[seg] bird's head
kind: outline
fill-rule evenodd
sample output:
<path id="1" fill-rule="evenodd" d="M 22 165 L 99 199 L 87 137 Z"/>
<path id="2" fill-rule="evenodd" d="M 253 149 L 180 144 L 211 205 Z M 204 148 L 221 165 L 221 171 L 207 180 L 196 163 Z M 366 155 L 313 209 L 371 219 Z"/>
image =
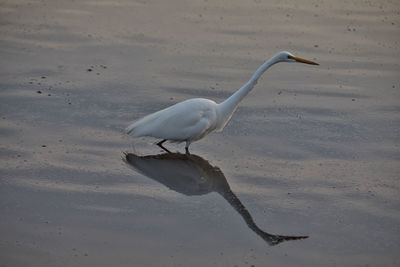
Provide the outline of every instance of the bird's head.
<path id="1" fill-rule="evenodd" d="M 308 64 L 315 65 L 319 65 L 319 64 L 312 61 L 297 57 L 290 53 L 286 51 L 281 51 L 283 52 L 280 52 L 275 56 L 278 62 L 296 62 Z"/>

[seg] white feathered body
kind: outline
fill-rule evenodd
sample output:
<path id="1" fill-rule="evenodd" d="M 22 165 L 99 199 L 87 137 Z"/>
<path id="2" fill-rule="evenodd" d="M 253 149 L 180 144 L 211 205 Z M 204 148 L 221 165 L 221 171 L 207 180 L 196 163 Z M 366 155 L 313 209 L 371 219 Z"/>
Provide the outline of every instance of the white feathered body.
<path id="1" fill-rule="evenodd" d="M 185 141 L 190 142 L 198 140 L 202 138 L 211 132 L 217 129 L 221 124 L 218 119 L 218 106 L 214 101 L 201 98 L 196 98 L 184 101 L 154 113 L 148 115 L 137 121 L 126 128 L 127 133 L 134 137 L 148 136 L 156 138 L 179 142 Z"/>

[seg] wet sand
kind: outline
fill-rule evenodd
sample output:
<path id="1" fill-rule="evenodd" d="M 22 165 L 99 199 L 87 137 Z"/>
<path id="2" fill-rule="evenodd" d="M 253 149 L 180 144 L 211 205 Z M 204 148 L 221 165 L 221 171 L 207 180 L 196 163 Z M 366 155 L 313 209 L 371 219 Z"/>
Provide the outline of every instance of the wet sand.
<path id="1" fill-rule="evenodd" d="M 400 118 L 399 63 L 400 5 L 390 1 L 369 2 L 365 1 L 213 1 L 1 1 L 0 6 L 0 214 L 0 266 L 398 266 L 400 262 L 399 134 Z M 282 49 L 321 63 L 319 67 L 296 64 L 278 64 L 266 72 L 254 90 L 244 100 L 225 129 L 191 145 L 191 150 L 200 160 L 190 164 L 178 163 L 174 168 L 183 175 L 175 179 L 138 171 L 125 161 L 125 151 L 140 156 L 162 154 L 152 139 L 133 139 L 123 134 L 123 130 L 131 121 L 187 98 L 204 97 L 220 102 L 243 85 L 263 61 Z M 309 236 L 305 239 L 292 240 L 271 246 L 263 232 L 273 235 Z M 166 144 L 170 150 L 184 152 L 184 145 Z M 167 171 L 171 162 L 161 161 Z M 183 176 L 191 172 L 190 183 Z"/>

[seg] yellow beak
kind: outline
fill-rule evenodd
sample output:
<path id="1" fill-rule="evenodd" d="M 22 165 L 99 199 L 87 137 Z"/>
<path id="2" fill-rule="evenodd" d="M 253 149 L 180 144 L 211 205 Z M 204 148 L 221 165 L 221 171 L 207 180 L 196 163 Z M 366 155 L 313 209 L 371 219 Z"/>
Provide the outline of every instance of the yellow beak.
<path id="1" fill-rule="evenodd" d="M 307 64 L 315 65 L 319 65 L 319 64 L 309 60 L 304 59 L 299 57 L 293 56 L 291 56 L 291 58 L 297 61 L 298 62 L 299 62 Z"/>

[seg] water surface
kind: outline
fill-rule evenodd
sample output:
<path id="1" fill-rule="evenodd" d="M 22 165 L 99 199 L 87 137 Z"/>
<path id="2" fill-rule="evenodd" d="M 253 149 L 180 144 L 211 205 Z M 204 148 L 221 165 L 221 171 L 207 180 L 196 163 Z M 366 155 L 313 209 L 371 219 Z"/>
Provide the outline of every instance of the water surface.
<path id="1" fill-rule="evenodd" d="M 400 91 L 399 70 L 400 5 L 390 1 L 369 2 L 361 1 L 235 1 L 228 4 L 224 1 L 82 1 L 3 1 L 0 5 L 0 213 L 0 264 L 7 266 L 342 266 L 399 266 L 400 233 L 399 162 Z M 320 63 L 319 67 L 296 64 L 278 64 L 266 72 L 256 87 L 241 104 L 233 118 L 225 129 L 191 145 L 191 152 L 219 171 L 235 198 L 227 198 L 200 178 L 190 185 L 200 186 L 201 193 L 186 192 L 187 186 L 173 186 L 160 176 L 151 179 L 125 162 L 125 151 L 140 156 L 156 155 L 162 152 L 148 139 L 133 140 L 123 134 L 123 129 L 131 122 L 147 114 L 191 97 L 206 97 L 220 102 L 242 86 L 263 61 L 282 49 Z M 273 247 L 260 236 L 261 231 L 272 235 L 309 236 L 305 239 L 283 242 Z M 170 150 L 183 152 L 183 145 L 166 144 Z"/>

